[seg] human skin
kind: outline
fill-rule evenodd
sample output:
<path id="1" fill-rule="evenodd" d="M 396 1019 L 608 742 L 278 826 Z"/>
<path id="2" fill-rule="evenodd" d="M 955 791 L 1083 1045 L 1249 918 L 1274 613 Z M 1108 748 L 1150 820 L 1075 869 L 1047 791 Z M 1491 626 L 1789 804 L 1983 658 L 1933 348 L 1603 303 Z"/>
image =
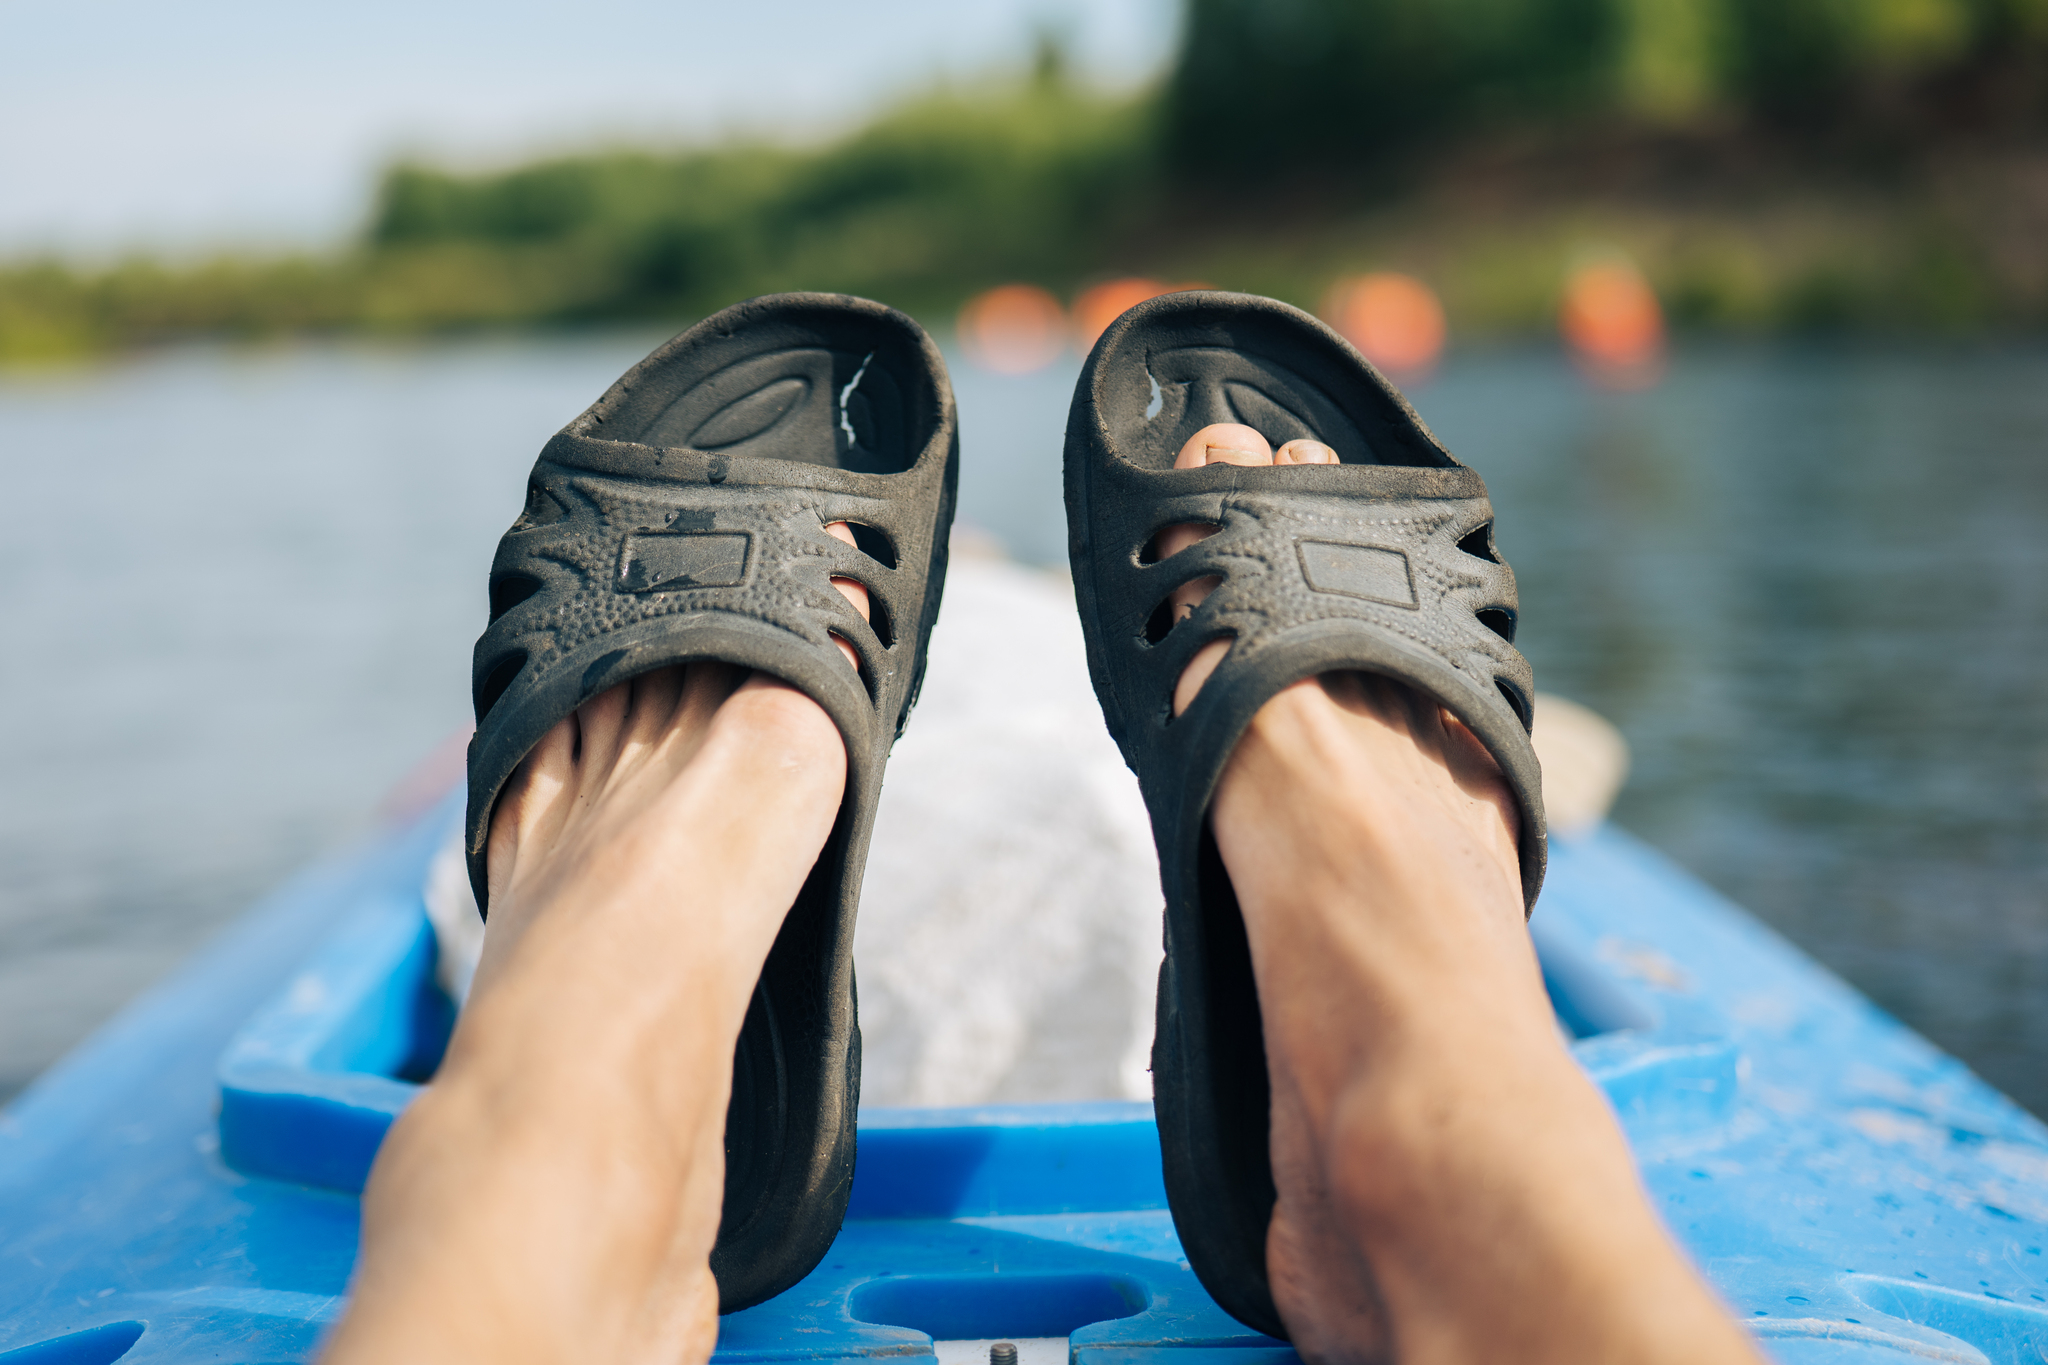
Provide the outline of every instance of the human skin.
<path id="1" fill-rule="evenodd" d="M 435 1079 L 391 1128 L 364 1189 L 362 1246 L 349 1309 L 322 1357 L 332 1365 L 475 1362 L 685 1362 L 707 1360 L 717 1340 L 717 1290 L 708 1265 L 723 1198 L 723 1136 L 734 1048 L 750 996 L 781 922 L 828 836 L 843 795 L 846 759 L 838 729 L 808 696 L 772 678 L 717 663 L 647 673 L 600 695 L 555 726 L 523 763 L 494 812 L 488 848 L 489 923 L 473 987 Z M 865 616 L 867 591 L 849 580 L 833 581 Z"/>
<path id="2" fill-rule="evenodd" d="M 1299 1353 L 1310 1362 L 1660 1362 L 1755 1362 L 1760 1358 L 1655 1216 L 1613 1113 L 1561 1041 L 1526 927 L 1517 852 L 1518 812 L 1496 766 L 1471 732 L 1433 701 L 1384 677 L 1335 673 L 1287 687 L 1255 715 L 1223 771 L 1211 808 L 1212 829 L 1242 910 L 1261 1004 L 1272 1096 L 1270 1142 L 1278 1198 L 1267 1242 L 1273 1296 Z M 1219 423 L 1189 439 L 1175 466 L 1335 463 L 1335 451 L 1314 441 L 1291 441 L 1276 451 L 1251 427 Z M 1219 639 L 1193 657 L 1175 692 L 1182 711 L 1230 648 Z M 1186 525 L 1161 533 L 1161 560 L 1216 530 Z M 1214 584 L 1200 579 L 1177 599 L 1184 616 Z"/>
<path id="3" fill-rule="evenodd" d="M 1254 717 L 1218 782 L 1211 822 L 1244 913 L 1266 1029 L 1277 1201 L 1267 1249 L 1276 1302 L 1304 1359 L 1324 1362 L 1755 1362 L 1758 1357 L 1654 1216 L 1612 1113 L 1559 1041 L 1523 921 L 1513 804 L 1490 757 L 1440 706 L 1388 680 L 1343 673 L 1285 688 Z M 350 1309 L 326 1349 L 327 1365 L 475 1362 L 704 1362 L 715 1344 L 717 1291 L 707 1263 L 718 1225 L 731 1060 L 747 1002 L 778 927 L 827 838 L 844 790 L 844 742 L 815 702 L 775 679 L 714 664 L 651 673 L 601 695 L 552 730 L 520 769 L 495 812 L 488 851 L 491 917 L 476 981 L 437 1078 L 391 1130 L 365 1190 L 363 1244 Z M 1219 426 L 1196 433 L 1178 463 L 1276 463 L 1273 449 L 1251 428 Z M 1175 697 L 1183 709 L 1228 649 L 1220 640 L 1192 660 Z M 1278 452 L 1280 464 L 1334 461 L 1327 446 L 1293 441 Z M 1214 529 L 1188 526 L 1161 533 L 1162 559 Z M 1200 581 L 1181 594 L 1184 613 L 1214 584 Z M 865 612 L 865 591 L 839 586 Z"/>

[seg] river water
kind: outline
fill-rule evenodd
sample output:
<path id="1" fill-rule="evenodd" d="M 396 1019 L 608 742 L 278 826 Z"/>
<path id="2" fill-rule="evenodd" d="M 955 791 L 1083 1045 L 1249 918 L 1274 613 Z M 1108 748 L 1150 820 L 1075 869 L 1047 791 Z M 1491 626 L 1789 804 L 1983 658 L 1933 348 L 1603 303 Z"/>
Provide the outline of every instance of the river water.
<path id="1" fill-rule="evenodd" d="M 1679 348 L 1661 385 L 1638 394 L 1600 394 L 1547 345 L 1460 349 L 1411 397 L 1448 445 L 1487 476 L 1499 514 L 1498 540 L 1522 582 L 1522 642 L 1544 690 L 1583 700 L 1621 725 L 1636 761 L 1615 816 L 1764 918 L 2038 1113 L 2048 1106 L 2048 349 L 2025 347 L 1702 343 Z M 0 563 L 0 1097 L 10 1092 L 297 864 L 364 831 L 380 794 L 464 720 L 469 646 L 482 620 L 482 573 L 539 444 L 657 341 L 657 333 L 610 333 L 425 345 L 184 348 L 69 370 L 0 373 L 0 463 L 8 520 Z M 962 515 L 1029 562 L 1063 555 L 1058 461 L 1073 364 L 1006 379 L 954 365 L 963 419 Z"/>

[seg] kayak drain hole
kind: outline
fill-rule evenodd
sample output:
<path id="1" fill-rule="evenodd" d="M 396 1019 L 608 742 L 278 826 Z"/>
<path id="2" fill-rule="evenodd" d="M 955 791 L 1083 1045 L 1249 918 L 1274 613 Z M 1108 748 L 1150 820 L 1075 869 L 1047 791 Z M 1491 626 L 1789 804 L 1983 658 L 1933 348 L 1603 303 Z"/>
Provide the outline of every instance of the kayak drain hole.
<path id="1" fill-rule="evenodd" d="M 0 1353 L 0 1365 L 110 1365 L 127 1354 L 145 1332 L 145 1323 L 131 1320 L 106 1324 Z"/>
<path id="2" fill-rule="evenodd" d="M 862 1283 L 851 1296 L 851 1314 L 860 1321 L 911 1328 L 941 1340 L 1064 1337 L 1091 1323 L 1131 1316 L 1144 1310 L 1149 1300 L 1137 1282 L 1099 1274 L 993 1274 L 891 1276 Z"/>

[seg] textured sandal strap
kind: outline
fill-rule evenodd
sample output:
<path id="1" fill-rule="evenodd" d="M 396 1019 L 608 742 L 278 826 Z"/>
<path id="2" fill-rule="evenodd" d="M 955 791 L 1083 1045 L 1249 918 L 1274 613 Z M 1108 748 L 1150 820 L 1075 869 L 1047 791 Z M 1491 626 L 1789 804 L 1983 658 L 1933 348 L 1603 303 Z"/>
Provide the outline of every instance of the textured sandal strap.
<path id="1" fill-rule="evenodd" d="M 664 346 L 549 442 L 530 476 L 524 510 L 500 543 L 491 575 L 491 622 L 476 645 L 472 682 L 478 729 L 472 742 L 468 855 L 479 904 L 486 905 L 485 854 L 491 811 L 518 764 L 552 726 L 586 700 L 640 673 L 691 661 L 716 660 L 771 673 L 807 693 L 830 714 L 848 747 L 848 808 L 871 811 L 883 761 L 915 700 L 943 579 L 957 468 L 957 437 L 941 363 L 915 324 L 876 305 L 812 296 L 788 296 L 728 310 Z M 896 411 L 865 414 L 911 448 L 898 473 L 810 461 L 820 431 L 830 455 L 851 391 L 862 377 L 898 396 Z M 830 398 L 835 352 L 816 341 L 832 329 L 857 328 L 833 343 L 872 348 L 837 396 L 839 412 L 803 410 Z M 831 581 L 839 576 L 868 589 L 870 613 L 864 620 Z M 808 419 L 811 444 L 772 440 L 792 419 Z M 868 366 L 886 346 L 905 381 Z M 837 457 L 857 465 L 872 458 L 849 437 Z M 854 526 L 858 547 L 824 530 L 837 521 Z M 836 635 L 861 659 L 857 674 L 834 644 Z M 750 311 L 766 318 L 750 333 L 734 319 Z M 704 450 L 682 442 L 728 438 L 728 447 Z M 662 384 L 680 366 L 684 382 Z"/>
<path id="2" fill-rule="evenodd" d="M 1317 673 L 1354 669 L 1392 676 L 1436 698 L 1472 730 L 1500 766 L 1520 809 L 1524 905 L 1534 905 L 1548 854 L 1539 767 L 1529 738 L 1535 689 L 1529 665 L 1511 644 L 1520 611 L 1514 576 L 1492 546 L 1492 510 L 1479 475 L 1442 453 L 1417 420 L 1399 449 L 1428 445 L 1441 463 L 1175 468 L 1143 467 L 1118 448 L 1117 421 L 1132 429 L 1131 414 L 1108 414 L 1085 383 L 1070 421 L 1068 482 L 1077 597 L 1097 628 L 1088 632 L 1090 669 L 1112 733 L 1144 787 L 1163 850 L 1192 845 L 1223 765 L 1253 713 L 1282 688 Z M 1374 387 L 1368 418 L 1331 417 L 1337 402 L 1303 383 L 1293 397 L 1313 418 L 1381 431 L 1409 410 Z M 1228 636 L 1233 646 L 1182 717 L 1172 716 L 1172 696 L 1185 665 L 1204 645 Z M 1162 561 L 1148 559 L 1159 531 L 1184 522 L 1216 525 L 1219 532 Z M 1210 576 L 1221 581 L 1189 617 L 1172 624 L 1167 604 L 1178 587 Z M 1165 439 L 1143 424 L 1136 457 L 1170 461 L 1166 448 L 1194 420 L 1237 416 L 1225 410 L 1188 417 Z M 1374 386 L 1370 369 L 1357 359 L 1352 388 Z M 1104 335 L 1107 348 L 1128 320 Z"/>
<path id="3" fill-rule="evenodd" d="M 1491 507 L 1484 495 L 1387 497 L 1388 475 L 1419 475 L 1434 493 L 1450 471 L 1310 466 L 1186 471 L 1227 477 L 1233 486 L 1221 492 L 1192 491 L 1159 501 L 1155 517 L 1121 522 L 1128 555 L 1100 554 L 1094 588 L 1101 596 L 1103 671 L 1113 678 L 1121 713 L 1116 736 L 1143 783 L 1154 818 L 1171 823 L 1180 842 L 1193 838 L 1223 766 L 1252 715 L 1278 691 L 1305 677 L 1350 668 L 1392 676 L 1432 696 L 1472 729 L 1500 765 L 1520 808 L 1524 902 L 1532 906 L 1542 879 L 1546 844 L 1538 765 L 1528 737 L 1534 678 L 1511 641 L 1519 606 L 1512 572 L 1490 552 Z M 1176 682 L 1196 651 L 1218 638 L 1232 638 L 1232 648 L 1181 717 L 1170 712 Z M 1163 562 L 1142 564 L 1139 553 L 1161 523 L 1206 522 L 1222 530 Z M 1154 642 L 1161 604 L 1187 582 L 1207 577 L 1221 580 L 1199 607 Z"/>

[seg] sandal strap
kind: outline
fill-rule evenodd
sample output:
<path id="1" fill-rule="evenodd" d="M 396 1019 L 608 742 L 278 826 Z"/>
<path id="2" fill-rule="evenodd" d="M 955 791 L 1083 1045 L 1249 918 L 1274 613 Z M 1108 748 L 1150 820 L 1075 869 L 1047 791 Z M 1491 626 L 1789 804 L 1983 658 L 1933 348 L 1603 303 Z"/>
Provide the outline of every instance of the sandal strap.
<path id="1" fill-rule="evenodd" d="M 1529 739 L 1535 693 L 1531 669 L 1512 643 L 1520 608 L 1513 572 L 1492 548 L 1492 510 L 1481 476 L 1445 452 L 1408 406 L 1348 344 L 1311 317 L 1268 300 L 1193 291 L 1141 304 L 1106 331 L 1075 398 L 1068 436 L 1070 548 L 1094 681 L 1108 725 L 1145 792 L 1162 850 L 1193 848 L 1220 772 L 1253 714 L 1280 689 L 1319 673 L 1351 669 L 1393 676 L 1435 698 L 1470 728 L 1498 763 L 1519 806 L 1524 907 L 1533 907 L 1548 858 L 1539 766 Z M 1198 423 L 1235 420 L 1256 414 L 1278 435 L 1322 438 L 1355 462 L 1326 465 L 1161 467 Z M 1146 377 L 1206 374 L 1154 399 L 1161 420 L 1133 421 L 1129 377 L 1105 373 L 1132 360 L 1108 358 L 1140 326 Z M 1262 371 L 1218 345 L 1246 319 L 1283 338 L 1306 375 Z M 1196 651 L 1223 636 L 1235 643 L 1181 717 L 1171 714 L 1177 680 Z M 1161 561 L 1151 561 L 1148 550 L 1162 529 L 1187 522 L 1215 525 L 1220 531 Z M 1178 587 L 1211 576 L 1220 582 L 1186 619 L 1171 623 L 1169 600 Z M 1249 386 L 1254 378 L 1283 394 L 1290 411 Z M 1376 452 L 1412 463 L 1367 464 Z"/>
<path id="2" fill-rule="evenodd" d="M 1521 847 L 1526 904 L 1532 905 L 1542 880 L 1545 846 L 1539 770 L 1528 737 L 1534 688 L 1530 667 L 1511 642 L 1520 606 L 1512 570 L 1491 551 L 1492 508 L 1472 470 L 1343 465 L 1140 471 L 1111 458 L 1093 470 L 1105 495 L 1090 534 L 1100 542 L 1092 558 L 1103 629 L 1090 642 L 1100 685 L 1117 699 L 1110 725 L 1156 816 L 1176 828 L 1199 824 L 1228 756 L 1256 710 L 1286 685 L 1323 672 L 1355 669 L 1392 675 L 1438 699 L 1486 743 L 1516 793 L 1525 833 Z M 1235 642 L 1183 715 L 1172 716 L 1172 700 L 1179 677 L 1197 651 L 1225 636 Z M 1163 526 L 1205 522 L 1222 529 L 1163 561 L 1146 563 L 1142 552 Z M 1221 580 L 1193 612 L 1160 635 L 1164 603 L 1183 585 L 1206 576 Z"/>
<path id="3" fill-rule="evenodd" d="M 1521 810 L 1521 871 L 1526 904 L 1534 904 L 1546 853 L 1539 770 L 1529 738 L 1531 672 L 1511 641 L 1519 605 L 1512 573 L 1493 550 L 1484 481 L 1441 448 L 1406 403 L 1343 338 L 1295 308 L 1248 296 L 1189 291 L 1140 303 L 1104 331 L 1077 386 L 1065 444 L 1070 556 L 1093 681 L 1111 731 L 1141 782 L 1158 846 L 1166 911 L 1153 1068 L 1165 1182 L 1176 1228 L 1192 1270 L 1222 1308 L 1257 1330 L 1285 1336 L 1266 1273 L 1266 1245 L 1275 1198 L 1269 1147 L 1270 1093 L 1255 976 L 1236 896 L 1205 818 L 1218 778 L 1253 715 L 1283 687 L 1325 672 L 1355 670 L 1393 677 L 1436 699 L 1466 723 L 1497 761 Z M 1249 424 L 1274 444 L 1311 437 L 1338 452 L 1339 465 L 1172 468 L 1182 444 L 1211 423 Z M 1202 646 L 1228 635 L 1234 643 L 1181 716 L 1172 715 L 1173 695 L 1186 665 Z M 1161 530 L 1190 522 L 1216 525 L 1218 532 L 1159 562 L 1148 557 Z M 1186 620 L 1172 621 L 1175 590 L 1212 576 L 1218 582 Z"/>
<path id="4" fill-rule="evenodd" d="M 480 721 L 506 696 L 484 692 L 494 666 L 511 651 L 524 652 L 528 668 L 544 673 L 556 659 L 639 622 L 718 611 L 771 623 L 825 650 L 835 632 L 855 647 L 871 689 L 874 721 L 893 737 L 909 707 L 907 651 L 895 650 L 893 623 L 922 613 L 925 574 L 889 565 L 825 532 L 828 523 L 850 522 L 882 531 L 896 547 L 899 564 L 919 564 L 930 557 L 931 527 L 915 525 L 900 495 L 928 490 L 885 487 L 882 475 L 840 475 L 837 488 L 782 484 L 761 471 L 740 485 L 622 479 L 544 460 L 534 473 L 535 499 L 567 510 L 558 520 L 516 526 L 502 541 L 493 566 L 493 584 L 525 578 L 514 590 L 525 594 L 493 620 L 477 648 L 475 677 Z M 859 580 L 869 591 L 872 621 L 865 620 L 830 582 L 835 576 Z"/>
<path id="5" fill-rule="evenodd" d="M 545 446 L 529 478 L 525 508 L 500 543 L 491 574 L 492 618 L 475 649 L 471 682 L 479 732 L 472 741 L 468 855 L 479 906 L 486 906 L 485 861 L 490 812 L 520 761 L 562 716 L 613 685 L 657 668 L 710 659 L 771 673 L 810 695 L 832 716 L 848 747 L 850 798 L 864 794 L 914 705 L 944 569 L 957 466 L 957 434 L 949 415 L 933 422 L 931 440 L 904 472 L 885 474 L 789 459 L 608 439 L 606 422 L 652 387 L 644 377 L 677 349 L 723 342 L 711 320 L 660 350 Z M 867 587 L 871 614 L 865 620 L 830 580 L 849 578 Z M 840 540 L 823 529 L 836 521 L 855 525 L 886 560 Z M 857 674 L 833 643 L 836 634 L 860 656 Z M 950 394 L 933 395 L 949 411 Z"/>

